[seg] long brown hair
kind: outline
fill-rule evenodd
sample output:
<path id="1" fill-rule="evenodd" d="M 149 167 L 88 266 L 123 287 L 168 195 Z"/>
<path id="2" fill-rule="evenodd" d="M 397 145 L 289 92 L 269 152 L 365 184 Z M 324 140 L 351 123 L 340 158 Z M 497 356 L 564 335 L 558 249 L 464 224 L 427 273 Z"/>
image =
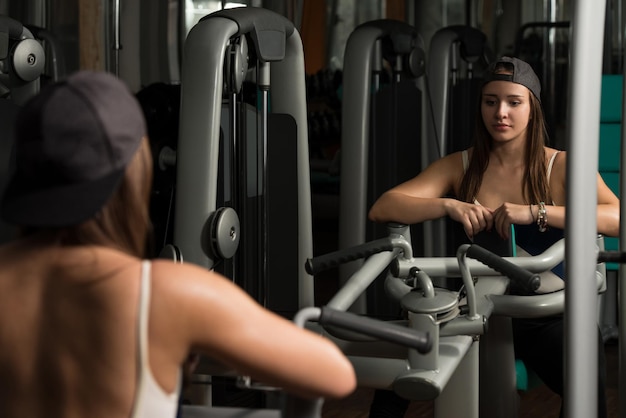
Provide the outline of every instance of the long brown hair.
<path id="1" fill-rule="evenodd" d="M 24 228 L 20 231 L 22 236 L 30 235 L 36 233 L 42 233 L 62 246 L 85 245 L 100 245 L 110 247 L 141 258 L 145 256 L 149 237 L 152 232 L 149 211 L 149 198 L 152 185 L 152 158 L 148 140 L 144 137 L 139 148 L 128 165 L 119 186 L 101 210 L 88 220 L 76 225 L 60 228 Z"/>
<path id="2" fill-rule="evenodd" d="M 542 201 L 547 202 L 552 201 L 546 172 L 547 168 L 545 152 L 545 146 L 548 138 L 543 111 L 539 100 L 529 90 L 530 104 L 530 112 L 526 139 L 524 186 L 522 193 L 526 204 L 535 204 Z M 459 187 L 459 199 L 468 202 L 473 201 L 481 186 L 484 173 L 488 165 L 490 152 L 493 146 L 493 139 L 488 132 L 482 117 L 481 107 L 482 101 L 482 91 L 477 108 L 474 132 L 474 144 L 468 167 Z M 507 67 L 507 63 L 503 63 L 494 69 L 494 73 L 511 72 L 513 67 Z"/>

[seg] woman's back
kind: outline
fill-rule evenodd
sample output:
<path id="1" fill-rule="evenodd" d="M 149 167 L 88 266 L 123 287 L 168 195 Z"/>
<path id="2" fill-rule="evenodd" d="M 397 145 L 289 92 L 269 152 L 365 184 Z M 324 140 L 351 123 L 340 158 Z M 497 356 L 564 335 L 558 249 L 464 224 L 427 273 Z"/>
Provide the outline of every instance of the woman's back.
<path id="1" fill-rule="evenodd" d="M 137 322 L 141 265 L 139 260 L 116 251 L 99 247 L 46 247 L 36 244 L 31 240 L 22 240 L 0 249 L 0 262 L 3 267 L 0 279 L 0 363 L 4 375 L 0 392 L 0 416 L 7 417 L 72 417 L 86 416 L 129 417 L 132 409 L 137 378 Z M 172 380 L 169 391 L 176 386 Z"/>
<path id="2" fill-rule="evenodd" d="M 152 266 L 149 278 L 151 290 L 146 294 L 150 304 L 146 311 L 145 364 L 138 362 L 138 318 L 142 270 L 142 261 L 113 249 L 91 246 L 65 248 L 25 239 L 0 248 L 0 365 L 2 372 L 0 387 L 0 414 L 3 418 L 22 417 L 129 417 L 136 407 L 135 416 L 157 418 L 146 409 L 175 400 L 182 365 L 190 352 L 204 353 L 240 374 L 247 375 L 305 398 L 346 396 L 354 387 L 355 381 L 351 365 L 334 344 L 321 336 L 302 330 L 289 321 L 265 309 L 229 280 L 197 266 L 158 260 L 143 264 Z M 138 392 L 138 379 L 140 375 L 147 380 L 153 379 L 152 390 Z"/>

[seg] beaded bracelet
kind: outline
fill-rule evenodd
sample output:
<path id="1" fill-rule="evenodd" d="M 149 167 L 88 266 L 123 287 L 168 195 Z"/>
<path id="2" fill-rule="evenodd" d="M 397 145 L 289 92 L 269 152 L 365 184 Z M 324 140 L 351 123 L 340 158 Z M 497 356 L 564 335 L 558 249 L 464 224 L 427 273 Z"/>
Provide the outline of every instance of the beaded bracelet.
<path id="1" fill-rule="evenodd" d="M 547 214 L 545 204 L 544 202 L 540 202 L 538 206 L 537 224 L 540 232 L 545 232 L 547 229 L 548 224 L 547 219 Z"/>

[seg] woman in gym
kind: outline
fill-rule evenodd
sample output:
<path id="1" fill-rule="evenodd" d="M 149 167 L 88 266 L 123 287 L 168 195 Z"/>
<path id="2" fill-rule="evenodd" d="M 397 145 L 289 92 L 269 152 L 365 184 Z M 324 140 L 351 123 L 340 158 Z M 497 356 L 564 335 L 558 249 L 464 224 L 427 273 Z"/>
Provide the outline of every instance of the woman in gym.
<path id="1" fill-rule="evenodd" d="M 565 223 L 566 185 L 566 153 L 547 146 L 547 135 L 540 97 L 540 82 L 529 64 L 516 58 L 502 57 L 490 66 L 486 73 L 476 119 L 473 148 L 450 154 L 436 161 L 412 179 L 385 192 L 370 209 L 369 218 L 377 222 L 397 222 L 412 224 L 447 216 L 461 224 L 468 238 L 473 239 L 480 231 L 494 231 L 505 240 L 511 235 L 511 225 L 515 225 L 515 237 L 517 245 L 534 255 L 543 251 L 563 236 Z M 515 353 L 556 393 L 563 396 L 563 317 L 559 316 L 536 319 L 514 319 L 513 326 Z M 597 174 L 597 231 L 607 236 L 617 236 L 619 231 L 619 200 Z M 409 402 L 387 391 L 377 391 L 370 412 L 370 417 L 403 416 Z M 600 349 L 599 417 L 606 417 L 604 351 Z"/>
<path id="2" fill-rule="evenodd" d="M 205 354 L 235 371 L 304 398 L 347 396 L 356 387 L 353 366 L 333 343 L 263 308 L 238 287 L 215 272 L 189 264 L 178 264 L 165 260 L 146 260 L 144 253 L 150 229 L 148 206 L 152 175 L 152 159 L 141 109 L 125 85 L 111 74 L 82 71 L 49 86 L 25 105 L 17 119 L 15 153 L 17 166 L 1 201 L 2 218 L 20 227 L 19 237 L 0 248 L 0 417 L 176 417 L 182 366 L 190 352 Z"/>

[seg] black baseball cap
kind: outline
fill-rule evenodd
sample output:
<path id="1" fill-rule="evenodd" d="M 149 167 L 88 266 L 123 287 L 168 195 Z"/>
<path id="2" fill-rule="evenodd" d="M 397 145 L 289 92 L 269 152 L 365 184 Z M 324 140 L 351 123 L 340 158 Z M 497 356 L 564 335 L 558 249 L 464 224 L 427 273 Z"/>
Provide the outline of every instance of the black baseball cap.
<path id="1" fill-rule="evenodd" d="M 540 102 L 541 100 L 541 85 L 536 74 L 530 65 L 524 61 L 517 58 L 504 56 L 491 63 L 486 73 L 483 86 L 489 82 L 499 80 L 512 82 L 523 85 L 529 89 Z M 502 74 L 494 72 L 499 63 L 507 63 L 513 66 L 513 74 Z"/>
<path id="2" fill-rule="evenodd" d="M 59 82 L 47 86 L 36 96 L 27 102 L 18 114 L 15 131 L 15 169 L 4 194 L 0 207 L 2 216 L 7 222 L 22 226 L 41 227 L 59 227 L 79 224 L 95 215 L 106 203 L 118 186 L 128 164 L 138 149 L 142 139 L 146 134 L 145 120 L 141 108 L 134 96 L 123 82 L 108 72 L 80 71 Z"/>

